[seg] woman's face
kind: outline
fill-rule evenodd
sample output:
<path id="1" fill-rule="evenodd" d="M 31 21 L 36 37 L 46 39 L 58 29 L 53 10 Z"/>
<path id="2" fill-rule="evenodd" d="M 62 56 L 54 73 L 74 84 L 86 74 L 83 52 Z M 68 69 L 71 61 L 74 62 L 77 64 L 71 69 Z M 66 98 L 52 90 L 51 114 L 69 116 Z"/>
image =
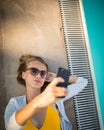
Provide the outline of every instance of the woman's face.
<path id="1" fill-rule="evenodd" d="M 43 85 L 46 79 L 46 75 L 44 75 L 48 73 L 44 73 L 48 71 L 47 70 L 46 66 L 42 63 L 38 61 L 32 61 L 28 64 L 27 69 L 25 72 L 22 72 L 22 76 L 26 83 L 26 87 L 31 87 L 36 89 L 40 89 Z M 38 68 L 39 71 L 37 71 Z"/>

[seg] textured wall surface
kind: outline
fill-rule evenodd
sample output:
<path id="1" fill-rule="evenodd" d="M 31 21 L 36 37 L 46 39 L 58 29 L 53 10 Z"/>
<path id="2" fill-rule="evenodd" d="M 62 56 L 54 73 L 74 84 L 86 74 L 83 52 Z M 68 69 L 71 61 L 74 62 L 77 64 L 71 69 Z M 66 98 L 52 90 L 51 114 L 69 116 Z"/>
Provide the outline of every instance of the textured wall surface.
<path id="1" fill-rule="evenodd" d="M 61 19 L 60 12 L 59 4 L 58 0 L 0 0 L 0 7 L 1 5 L 0 14 L 0 73 L 0 100 L 1 104 L 0 109 L 0 113 L 2 112 L 0 119 L 2 123 L 0 125 L 0 130 L 4 130 L 3 118 L 3 114 L 5 107 L 5 106 L 9 100 L 12 96 L 20 95 L 25 93 L 25 88 L 17 84 L 16 79 L 16 72 L 18 64 L 18 60 L 21 55 L 25 53 L 28 53 L 41 56 L 46 60 L 49 66 L 49 70 L 55 72 L 57 72 L 57 68 L 60 66 L 67 68 L 67 63 L 66 52 L 63 34 Z M 67 102 L 65 106 L 68 106 L 67 110 L 68 112 L 67 113 L 72 110 L 72 117 L 74 117 L 72 105 L 73 104 L 72 99 L 71 101 Z M 72 118 L 74 125 L 73 125 L 75 128 L 75 120 Z M 70 102 L 72 106 L 69 106 Z"/>

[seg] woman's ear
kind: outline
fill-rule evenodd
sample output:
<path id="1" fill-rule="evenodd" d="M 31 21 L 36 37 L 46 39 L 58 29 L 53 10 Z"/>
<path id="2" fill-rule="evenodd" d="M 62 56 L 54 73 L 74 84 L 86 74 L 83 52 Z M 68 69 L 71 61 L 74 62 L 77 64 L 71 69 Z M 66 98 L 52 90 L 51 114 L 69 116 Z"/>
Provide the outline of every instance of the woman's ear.
<path id="1" fill-rule="evenodd" d="M 22 72 L 22 78 L 25 79 L 25 74 L 26 73 Z"/>
<path id="2" fill-rule="evenodd" d="M 48 72 L 46 79 L 47 82 L 51 82 L 56 76 L 56 74 L 52 72 Z"/>

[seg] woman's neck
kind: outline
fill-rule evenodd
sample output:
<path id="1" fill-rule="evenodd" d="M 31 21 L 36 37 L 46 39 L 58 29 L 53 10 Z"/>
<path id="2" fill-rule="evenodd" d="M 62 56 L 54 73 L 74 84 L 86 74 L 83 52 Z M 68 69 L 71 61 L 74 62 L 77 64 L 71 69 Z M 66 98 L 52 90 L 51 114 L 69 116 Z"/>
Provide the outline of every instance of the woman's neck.
<path id="1" fill-rule="evenodd" d="M 40 89 L 36 89 L 31 87 L 27 87 L 26 90 L 26 99 L 28 104 L 34 97 L 35 97 L 40 94 L 41 90 Z"/>

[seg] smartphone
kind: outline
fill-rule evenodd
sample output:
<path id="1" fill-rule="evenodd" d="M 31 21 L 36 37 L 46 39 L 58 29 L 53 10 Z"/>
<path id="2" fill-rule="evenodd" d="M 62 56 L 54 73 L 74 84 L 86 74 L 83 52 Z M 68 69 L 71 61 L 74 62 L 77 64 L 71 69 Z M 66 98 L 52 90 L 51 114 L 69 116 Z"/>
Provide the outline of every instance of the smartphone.
<path id="1" fill-rule="evenodd" d="M 68 84 L 70 73 L 70 71 L 64 68 L 59 67 L 58 70 L 57 77 L 61 77 L 65 80 L 64 81 L 63 83 L 58 83 L 57 86 L 63 87 L 67 88 L 67 87 L 69 83 Z"/>

